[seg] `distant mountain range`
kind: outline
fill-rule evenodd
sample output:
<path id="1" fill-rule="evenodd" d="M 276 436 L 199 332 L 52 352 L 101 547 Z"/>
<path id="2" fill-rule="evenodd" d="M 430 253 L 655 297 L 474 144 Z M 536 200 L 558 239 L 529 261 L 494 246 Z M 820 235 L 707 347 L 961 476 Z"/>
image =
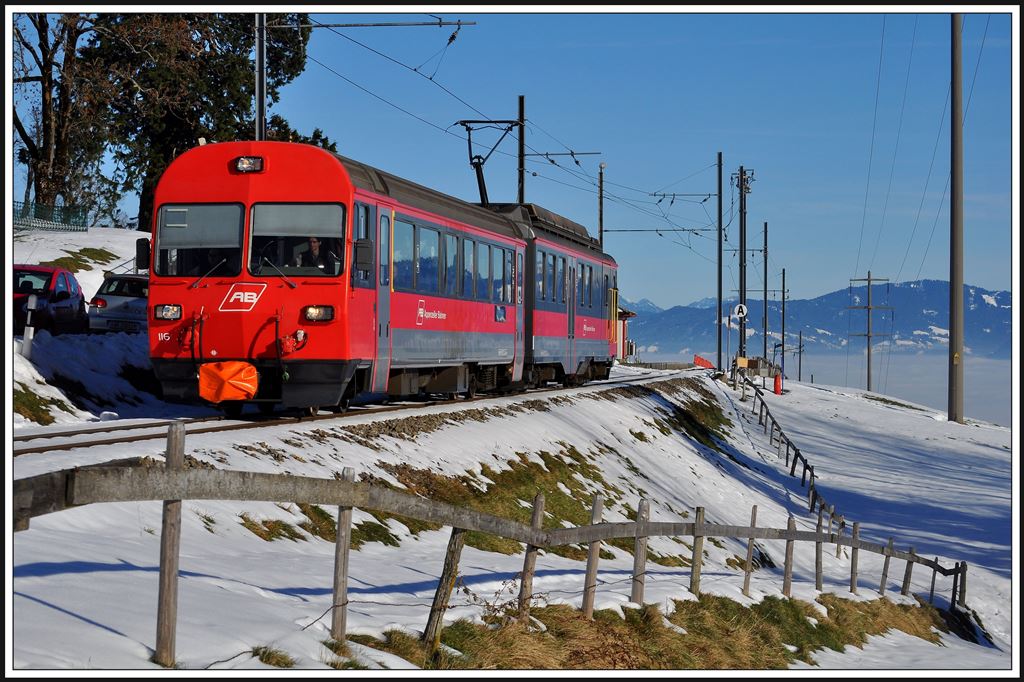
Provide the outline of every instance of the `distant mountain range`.
<path id="1" fill-rule="evenodd" d="M 872 327 L 874 346 L 891 343 L 894 352 L 944 352 L 948 347 L 949 282 L 936 279 L 872 286 Z M 638 314 L 629 321 L 628 336 L 635 341 L 643 356 L 690 356 L 700 354 L 710 358 L 717 352 L 716 298 L 708 298 L 663 310 L 646 299 L 634 303 L 620 297 L 620 306 Z M 786 301 L 786 350 L 795 349 L 802 330 L 805 353 L 845 352 L 849 342 L 854 349 L 864 349 L 867 323 L 867 311 L 849 306 L 867 306 L 867 287 L 863 286 L 839 290 L 816 298 Z M 1012 293 L 1007 291 L 992 291 L 965 284 L 964 344 L 969 353 L 977 357 L 1009 358 L 1012 350 Z M 747 355 L 758 356 L 763 352 L 763 299 L 747 296 Z M 772 354 L 774 344 L 781 341 L 781 300 L 768 300 L 768 355 Z M 733 319 L 731 352 L 735 353 L 739 332 Z M 731 311 L 737 303 L 736 297 L 723 302 L 723 310 Z M 723 353 L 727 353 L 726 326 L 723 318 Z"/>

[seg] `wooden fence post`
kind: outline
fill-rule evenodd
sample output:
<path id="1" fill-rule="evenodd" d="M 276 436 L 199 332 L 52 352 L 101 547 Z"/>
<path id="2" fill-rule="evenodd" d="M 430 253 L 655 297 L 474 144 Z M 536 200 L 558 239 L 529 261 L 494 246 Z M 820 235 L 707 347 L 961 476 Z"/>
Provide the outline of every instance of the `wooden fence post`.
<path id="1" fill-rule="evenodd" d="M 815 544 L 815 589 L 821 592 L 823 584 L 823 544 L 821 540 L 823 527 L 823 508 L 819 506 L 816 530 L 818 538 Z"/>
<path id="2" fill-rule="evenodd" d="M 795 540 L 792 538 L 792 534 L 796 529 L 795 519 L 790 515 L 787 524 L 787 536 L 785 554 L 783 593 L 786 598 L 791 596 L 792 575 L 793 567 L 793 553 Z"/>
<path id="3" fill-rule="evenodd" d="M 785 460 L 786 466 L 790 465 L 789 464 L 790 452 L 790 448 L 791 446 L 789 441 L 788 440 L 786 441 Z"/>
<path id="4" fill-rule="evenodd" d="M 894 539 L 890 537 L 886 548 L 884 552 L 884 558 L 882 575 L 879 589 L 879 593 L 883 595 L 885 594 L 885 590 L 893 547 Z"/>
<path id="5" fill-rule="evenodd" d="M 789 474 L 791 476 L 795 476 L 795 470 L 799 459 L 803 459 L 799 449 L 795 448 L 794 456 L 792 462 Z"/>
<path id="6" fill-rule="evenodd" d="M 817 499 L 817 494 L 816 489 L 814 483 L 814 479 L 813 475 L 812 475 L 808 489 L 808 513 L 813 513 Z"/>
<path id="7" fill-rule="evenodd" d="M 697 507 L 695 516 L 694 537 L 693 552 L 691 566 L 691 577 L 690 592 L 699 597 L 700 575 L 701 571 L 704 537 L 702 533 L 702 528 L 705 518 L 705 511 L 703 507 Z"/>
<path id="8" fill-rule="evenodd" d="M 782 458 L 782 447 L 784 444 L 784 440 L 787 445 L 787 456 L 788 454 L 788 439 L 784 438 L 780 432 L 780 437 L 778 442 L 777 453 L 777 458 Z"/>
<path id="9" fill-rule="evenodd" d="M 859 522 L 854 522 L 852 529 L 851 571 L 850 586 L 850 592 L 856 594 L 857 592 L 857 574 L 859 547 Z"/>
<path id="10" fill-rule="evenodd" d="M 646 564 L 647 540 L 645 524 L 649 519 L 649 500 L 641 499 L 638 507 L 636 527 L 636 535 L 634 551 L 634 561 L 631 596 L 630 601 L 642 605 L 644 595 Z"/>
<path id="11" fill-rule="evenodd" d="M 530 600 L 532 599 L 532 588 L 538 547 L 528 544 L 526 548 L 519 598 L 519 616 L 523 621 L 528 617 Z M 531 526 L 536 531 L 541 531 L 544 515 L 545 498 L 543 492 L 538 492 L 534 500 Z"/>
<path id="12" fill-rule="evenodd" d="M 351 534 L 352 507 L 344 506 L 339 506 L 336 536 L 333 590 L 333 606 L 331 630 L 331 638 L 337 642 L 344 642 L 346 635 L 347 613 L 347 587 Z M 355 478 L 354 469 L 350 467 L 344 467 L 341 480 L 354 484 Z"/>
<path id="13" fill-rule="evenodd" d="M 845 519 L 843 515 L 839 515 L 837 523 L 836 544 L 836 559 L 841 558 L 842 554 L 841 549 L 842 546 L 839 541 L 841 539 L 845 525 Z"/>
<path id="14" fill-rule="evenodd" d="M 596 588 L 596 581 L 601 541 L 596 539 L 589 544 L 582 609 L 584 617 L 592 620 Z M 594 496 L 592 511 L 591 524 L 595 525 L 601 522 L 603 511 L 603 495 L 598 494 Z"/>
<path id="15" fill-rule="evenodd" d="M 176 623 L 181 522 L 181 500 L 164 500 L 163 505 L 162 528 L 161 533 L 156 646 L 153 661 L 164 667 L 173 667 L 175 658 Z M 185 424 L 180 422 L 175 422 L 168 428 L 165 467 L 169 472 L 184 469 L 184 454 Z"/>
<path id="16" fill-rule="evenodd" d="M 937 573 L 937 568 L 933 567 L 932 572 L 931 584 L 930 588 L 929 601 L 930 604 L 934 603 L 934 595 L 935 585 Z M 938 564 L 938 557 L 936 556 L 934 560 L 936 567 Z"/>
<path id="17" fill-rule="evenodd" d="M 809 466 L 806 460 L 804 460 L 802 470 L 800 486 L 804 487 L 806 482 L 806 478 Z"/>
<path id="18" fill-rule="evenodd" d="M 950 611 L 956 606 L 959 589 L 958 581 L 960 576 L 960 562 L 958 561 L 955 565 L 953 576 L 952 590 L 950 600 Z"/>
<path id="19" fill-rule="evenodd" d="M 968 564 L 966 560 L 961 562 L 961 569 L 959 587 L 959 605 L 966 607 L 966 585 Z"/>
<path id="20" fill-rule="evenodd" d="M 436 651 L 440 643 L 440 639 L 443 626 L 443 616 L 448 607 L 449 599 L 457 578 L 458 564 L 465 541 L 465 529 L 453 528 L 447 549 L 444 563 L 429 615 L 428 622 L 423 635 L 423 641 L 427 646 L 431 655 Z"/>
<path id="21" fill-rule="evenodd" d="M 752 563 L 754 544 L 754 537 L 749 537 L 745 564 L 744 567 L 745 572 L 742 592 L 744 596 L 749 596 L 749 590 L 750 578 L 752 570 Z M 750 526 L 752 529 L 756 527 L 757 505 L 752 505 Z"/>
<path id="22" fill-rule="evenodd" d="M 916 556 L 914 547 L 910 547 L 909 550 L 910 558 L 907 560 L 904 578 L 901 590 L 901 594 L 905 596 L 910 594 L 911 582 L 913 567 L 916 560 Z"/>

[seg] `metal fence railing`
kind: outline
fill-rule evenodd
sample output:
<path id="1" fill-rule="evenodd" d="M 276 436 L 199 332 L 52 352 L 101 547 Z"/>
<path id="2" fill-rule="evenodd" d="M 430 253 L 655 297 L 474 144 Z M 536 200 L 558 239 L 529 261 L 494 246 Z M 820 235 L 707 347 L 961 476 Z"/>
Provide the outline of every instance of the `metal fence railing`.
<path id="1" fill-rule="evenodd" d="M 13 201 L 13 227 L 17 230 L 28 230 L 37 229 L 61 231 L 87 231 L 87 212 L 83 207 L 45 205 L 28 202 Z"/>

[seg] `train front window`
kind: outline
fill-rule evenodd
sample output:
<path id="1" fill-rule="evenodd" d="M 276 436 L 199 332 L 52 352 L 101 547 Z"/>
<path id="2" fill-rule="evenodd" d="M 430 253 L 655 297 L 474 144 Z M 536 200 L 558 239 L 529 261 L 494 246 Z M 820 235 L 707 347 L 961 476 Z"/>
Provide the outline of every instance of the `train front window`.
<path id="1" fill-rule="evenodd" d="M 252 234 L 249 259 L 249 271 L 254 275 L 269 277 L 293 276 L 306 277 L 338 276 L 343 272 L 345 207 L 339 204 L 255 204 L 252 209 Z"/>
<path id="2" fill-rule="evenodd" d="M 156 240 L 155 274 L 163 276 L 236 276 L 240 273 L 243 220 L 243 207 L 238 204 L 170 204 L 159 207 Z"/>

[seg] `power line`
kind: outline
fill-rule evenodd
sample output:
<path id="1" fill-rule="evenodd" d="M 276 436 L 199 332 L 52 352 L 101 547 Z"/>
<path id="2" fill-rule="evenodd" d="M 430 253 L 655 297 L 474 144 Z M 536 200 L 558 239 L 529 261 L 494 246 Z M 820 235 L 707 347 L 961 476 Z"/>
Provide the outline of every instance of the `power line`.
<path id="1" fill-rule="evenodd" d="M 877 113 L 879 97 L 882 65 L 884 50 L 884 40 L 886 16 L 887 15 L 883 14 L 883 19 L 878 70 L 876 80 L 876 95 L 875 99 L 871 141 L 869 155 L 869 160 L 860 235 L 858 243 L 858 250 L 856 264 L 854 274 L 855 276 L 859 268 L 859 262 L 862 244 L 870 184 L 871 170 L 873 158 L 873 151 L 877 120 Z"/>
<path id="2" fill-rule="evenodd" d="M 899 114 L 898 125 L 892 160 L 890 166 L 890 173 L 887 190 L 883 207 L 881 222 L 868 268 L 871 269 L 884 228 L 894 175 L 896 161 L 902 130 L 902 124 L 904 116 L 914 51 L 916 43 L 916 33 L 918 22 L 918 15 L 915 15 L 915 20 L 905 81 L 905 85 Z"/>

